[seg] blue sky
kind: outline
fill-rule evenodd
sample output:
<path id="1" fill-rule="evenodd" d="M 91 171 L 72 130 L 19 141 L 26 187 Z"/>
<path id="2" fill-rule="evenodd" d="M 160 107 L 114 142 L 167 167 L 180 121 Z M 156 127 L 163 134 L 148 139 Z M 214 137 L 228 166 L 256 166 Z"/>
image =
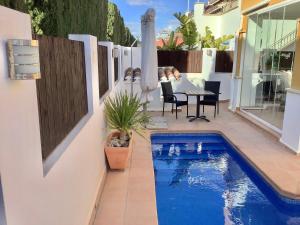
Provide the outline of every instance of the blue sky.
<path id="1" fill-rule="evenodd" d="M 156 9 L 156 33 L 164 29 L 175 29 L 178 25 L 176 18 L 172 15 L 176 12 L 187 12 L 188 0 L 112 0 L 112 2 L 116 3 L 121 12 L 126 24 L 130 29 L 135 36 L 140 35 L 140 19 L 141 15 L 145 13 L 145 12 L 149 7 Z M 190 7 L 192 10 L 194 4 L 198 0 L 190 0 Z M 208 0 L 199 0 L 205 2 Z"/>

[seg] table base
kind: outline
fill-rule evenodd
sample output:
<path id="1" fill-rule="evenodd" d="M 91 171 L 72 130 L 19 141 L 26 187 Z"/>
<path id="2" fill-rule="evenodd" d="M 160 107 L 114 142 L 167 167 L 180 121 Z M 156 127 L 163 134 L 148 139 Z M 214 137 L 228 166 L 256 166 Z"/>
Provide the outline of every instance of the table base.
<path id="1" fill-rule="evenodd" d="M 207 121 L 205 122 L 210 122 L 210 120 L 205 117 L 207 116 L 194 116 L 188 121 L 191 122 L 192 122 L 196 120 L 197 119 L 201 119 Z"/>

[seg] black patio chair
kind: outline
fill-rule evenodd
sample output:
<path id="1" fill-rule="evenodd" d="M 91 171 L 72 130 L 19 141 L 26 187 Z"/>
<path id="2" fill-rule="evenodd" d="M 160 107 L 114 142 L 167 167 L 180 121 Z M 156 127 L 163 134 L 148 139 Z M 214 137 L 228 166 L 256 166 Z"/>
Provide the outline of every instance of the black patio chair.
<path id="1" fill-rule="evenodd" d="M 172 115 L 174 110 L 174 106 L 175 104 L 176 114 L 176 119 L 178 118 L 177 115 L 177 111 L 178 107 L 187 105 L 187 118 L 188 116 L 188 95 L 185 94 L 187 93 L 179 92 L 175 92 L 174 94 L 172 87 L 171 82 L 161 82 L 162 89 L 163 95 L 163 111 L 162 115 L 164 116 L 165 107 L 165 103 L 171 103 L 172 105 Z M 182 94 L 187 96 L 186 101 L 178 100 L 175 94 Z"/>
<path id="2" fill-rule="evenodd" d="M 216 95 L 207 95 L 202 98 L 204 99 L 200 101 L 200 107 L 202 104 L 203 108 L 203 114 L 204 112 L 204 106 L 214 106 L 215 108 L 214 113 L 214 117 L 216 117 L 216 111 L 219 115 L 219 95 L 221 94 L 220 91 L 220 86 L 221 82 L 219 81 L 205 81 L 204 86 L 204 90 L 213 92 Z"/>

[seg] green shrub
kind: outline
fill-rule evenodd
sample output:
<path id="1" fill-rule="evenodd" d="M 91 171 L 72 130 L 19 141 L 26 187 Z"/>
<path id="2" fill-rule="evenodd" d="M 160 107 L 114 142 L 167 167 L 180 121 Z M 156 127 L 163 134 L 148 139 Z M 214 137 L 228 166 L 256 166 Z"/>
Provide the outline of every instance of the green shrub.
<path id="1" fill-rule="evenodd" d="M 45 0 L 40 4 L 36 6 L 43 11 L 45 15 L 41 21 L 40 27 L 44 34 L 47 35 L 67 37 L 67 35 L 71 33 L 78 34 L 90 34 L 98 37 L 98 40 L 106 40 L 107 9 L 107 0 L 88 0 L 90 1 L 82 0 L 55 0 L 47 1 Z"/>
<path id="2" fill-rule="evenodd" d="M 28 12 L 27 9 L 26 5 L 24 0 L 0 0 L 0 5 L 2 5 L 6 7 L 10 8 L 23 12 Z"/>
<path id="3" fill-rule="evenodd" d="M 125 46 L 129 46 L 133 43 L 135 39 L 128 28 L 125 26 L 124 21 L 121 15 L 119 10 L 116 5 L 116 4 L 109 2 L 108 5 L 107 27 L 107 33 L 106 31 L 107 36 L 107 40 L 111 41 L 117 44 Z"/>
<path id="4" fill-rule="evenodd" d="M 0 5 L 24 12 L 29 13 L 32 18 L 32 26 L 34 34 L 41 34 L 53 36 L 67 37 L 68 34 L 90 34 L 96 36 L 101 41 L 109 40 L 114 42 L 115 44 L 126 45 L 130 45 L 135 40 L 129 29 L 125 26 L 124 21 L 116 5 L 105 0 L 24 0 L 0 0 Z"/>
<path id="5" fill-rule="evenodd" d="M 216 39 L 209 27 L 206 26 L 205 29 L 205 36 L 200 36 L 200 41 L 202 49 L 203 48 L 215 48 L 220 51 L 225 51 L 228 47 L 224 45 L 225 42 L 235 37 L 232 35 L 223 35 L 223 36 Z"/>

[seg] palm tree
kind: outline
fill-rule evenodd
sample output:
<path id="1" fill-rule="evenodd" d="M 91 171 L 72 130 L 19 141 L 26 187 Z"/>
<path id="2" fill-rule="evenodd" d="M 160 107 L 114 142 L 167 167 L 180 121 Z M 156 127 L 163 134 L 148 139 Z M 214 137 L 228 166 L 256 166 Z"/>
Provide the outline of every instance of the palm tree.
<path id="1" fill-rule="evenodd" d="M 182 33 L 184 41 L 184 43 L 187 47 L 187 50 L 192 50 L 198 47 L 199 37 L 199 33 L 198 33 L 196 25 L 192 17 L 190 16 L 179 13 L 175 13 L 174 15 L 178 20 L 180 23 L 179 31 Z"/>

